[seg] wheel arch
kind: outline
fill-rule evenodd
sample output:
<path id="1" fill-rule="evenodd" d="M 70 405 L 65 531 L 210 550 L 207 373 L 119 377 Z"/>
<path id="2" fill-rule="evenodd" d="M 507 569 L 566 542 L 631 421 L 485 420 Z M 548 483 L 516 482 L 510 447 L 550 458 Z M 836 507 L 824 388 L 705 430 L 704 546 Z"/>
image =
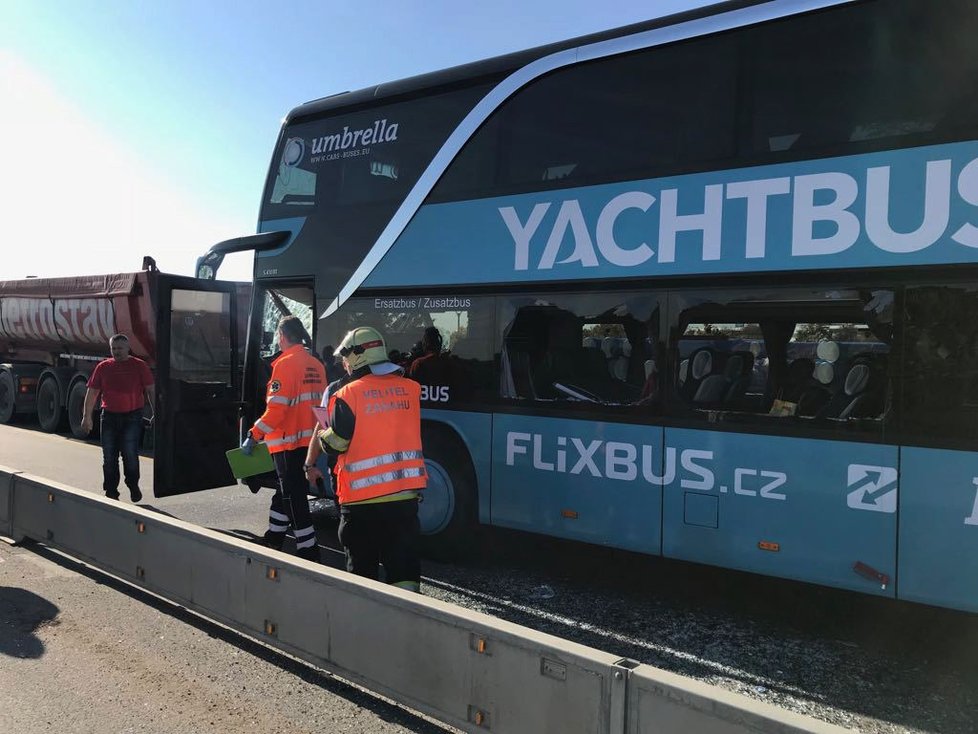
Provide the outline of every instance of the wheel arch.
<path id="1" fill-rule="evenodd" d="M 422 446 L 428 471 L 428 480 L 419 511 L 422 534 L 422 547 L 426 555 L 439 559 L 457 558 L 471 552 L 473 545 L 472 539 L 479 526 L 479 495 L 475 471 L 470 449 L 460 432 L 451 426 L 437 420 L 423 420 L 422 425 Z"/>

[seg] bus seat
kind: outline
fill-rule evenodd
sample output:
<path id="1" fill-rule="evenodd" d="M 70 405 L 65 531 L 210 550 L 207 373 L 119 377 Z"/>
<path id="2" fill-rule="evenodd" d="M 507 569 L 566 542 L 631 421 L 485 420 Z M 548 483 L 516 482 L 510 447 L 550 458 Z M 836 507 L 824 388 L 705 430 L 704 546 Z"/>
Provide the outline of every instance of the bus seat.
<path id="1" fill-rule="evenodd" d="M 851 399 L 839 414 L 840 419 L 859 418 L 877 418 L 883 413 L 884 403 L 885 359 L 881 354 L 856 358 L 846 375 L 843 390 L 844 394 Z"/>
<path id="2" fill-rule="evenodd" d="M 744 398 L 751 381 L 755 358 L 749 350 L 733 352 L 725 367 L 724 373 L 731 382 L 723 399 L 725 406 L 732 407 L 737 406 Z"/>
<path id="3" fill-rule="evenodd" d="M 607 388 L 610 381 L 604 351 L 601 349 L 583 347 L 579 349 L 571 348 L 552 349 L 547 356 L 551 381 L 567 382 L 602 397 L 607 397 Z"/>
<path id="4" fill-rule="evenodd" d="M 820 384 L 816 383 L 812 383 L 801 392 L 798 398 L 797 403 L 796 415 L 804 417 L 816 417 L 822 412 L 832 399 L 832 394 L 827 388 Z"/>
<path id="5" fill-rule="evenodd" d="M 679 366 L 677 380 L 677 386 L 681 391 L 685 383 L 689 376 L 689 358 L 682 360 Z"/>
<path id="6" fill-rule="evenodd" d="M 840 388 L 818 416 L 843 420 L 859 418 L 877 418 L 883 413 L 885 372 L 885 355 L 863 354 L 855 357 L 850 364 Z"/>
<path id="7" fill-rule="evenodd" d="M 680 384 L 680 394 L 686 401 L 692 401 L 701 383 L 712 374 L 716 363 L 713 350 L 709 347 L 700 347 L 692 352 L 689 358 L 685 378 Z"/>
<path id="8" fill-rule="evenodd" d="M 623 345 L 616 343 L 612 345 L 611 354 L 612 355 L 608 362 L 607 368 L 609 373 L 613 378 L 623 382 L 627 380 L 629 359 L 624 353 Z"/>
<path id="9" fill-rule="evenodd" d="M 753 355 L 747 351 L 737 351 L 730 355 L 724 367 L 722 372 L 706 376 L 699 385 L 693 399 L 694 404 L 698 407 L 707 408 L 718 408 L 735 401 L 745 393 L 753 363 Z"/>
<path id="10" fill-rule="evenodd" d="M 812 383 L 815 364 L 814 360 L 806 357 L 799 357 L 789 364 L 781 389 L 781 398 L 791 402 L 797 403 L 803 393 Z"/>
<path id="11" fill-rule="evenodd" d="M 529 353 L 525 351 L 506 347 L 507 351 L 515 393 L 515 397 L 534 399 L 538 396 L 533 378 Z"/>

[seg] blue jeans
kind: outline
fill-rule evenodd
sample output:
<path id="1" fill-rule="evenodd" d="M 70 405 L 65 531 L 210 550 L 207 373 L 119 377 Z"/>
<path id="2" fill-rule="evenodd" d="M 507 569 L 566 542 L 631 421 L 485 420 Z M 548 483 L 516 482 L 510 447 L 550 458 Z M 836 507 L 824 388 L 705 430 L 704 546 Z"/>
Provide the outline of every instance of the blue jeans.
<path id="1" fill-rule="evenodd" d="M 103 410 L 101 416 L 101 442 L 103 453 L 103 490 L 107 497 L 118 497 L 118 488 L 120 480 L 119 457 L 121 453 L 126 486 L 132 491 L 138 490 L 139 474 L 139 446 L 142 435 L 142 410 L 125 413 L 113 413 Z"/>

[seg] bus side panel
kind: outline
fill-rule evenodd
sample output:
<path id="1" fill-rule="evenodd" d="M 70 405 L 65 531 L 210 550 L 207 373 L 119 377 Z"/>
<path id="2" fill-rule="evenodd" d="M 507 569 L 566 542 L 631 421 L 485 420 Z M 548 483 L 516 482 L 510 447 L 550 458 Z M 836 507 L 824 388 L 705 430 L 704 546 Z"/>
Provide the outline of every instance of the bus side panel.
<path id="1" fill-rule="evenodd" d="M 665 556 L 888 596 L 895 596 L 896 540 L 897 447 L 681 429 L 666 429 L 667 473 L 671 480 L 665 489 L 663 552 Z M 873 571 L 886 575 L 886 589 L 882 579 L 869 578 Z"/>
<path id="2" fill-rule="evenodd" d="M 542 417 L 496 414 L 493 419 L 492 524 L 650 554 L 661 553 L 662 428 Z"/>
<path id="3" fill-rule="evenodd" d="M 457 433 L 468 449 L 475 473 L 478 501 L 479 523 L 488 524 L 490 520 L 490 480 L 491 466 L 490 455 L 492 415 L 488 413 L 474 413 L 423 408 L 422 413 L 423 420 L 446 425 Z"/>
<path id="4" fill-rule="evenodd" d="M 978 454 L 970 452 L 915 448 L 903 448 L 901 457 L 899 598 L 978 612 Z"/>

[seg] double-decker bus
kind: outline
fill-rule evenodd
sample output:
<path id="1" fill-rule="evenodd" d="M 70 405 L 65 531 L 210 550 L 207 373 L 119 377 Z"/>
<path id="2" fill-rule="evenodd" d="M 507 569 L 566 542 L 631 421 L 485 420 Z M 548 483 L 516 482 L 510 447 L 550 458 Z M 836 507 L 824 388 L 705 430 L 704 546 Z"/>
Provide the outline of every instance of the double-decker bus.
<path id="1" fill-rule="evenodd" d="M 279 314 L 301 314 L 320 351 L 356 325 L 373 325 L 385 335 L 390 357 L 424 385 L 423 436 L 430 481 L 420 510 L 426 536 L 448 548 L 464 545 L 478 523 L 959 609 L 978 611 L 978 54 L 978 8 L 972 2 L 785 0 L 761 3 L 730 3 L 303 104 L 288 114 L 275 149 L 261 205 L 260 234 L 235 246 L 257 248 L 243 405 L 246 425 L 262 410 L 263 364 Z"/>

